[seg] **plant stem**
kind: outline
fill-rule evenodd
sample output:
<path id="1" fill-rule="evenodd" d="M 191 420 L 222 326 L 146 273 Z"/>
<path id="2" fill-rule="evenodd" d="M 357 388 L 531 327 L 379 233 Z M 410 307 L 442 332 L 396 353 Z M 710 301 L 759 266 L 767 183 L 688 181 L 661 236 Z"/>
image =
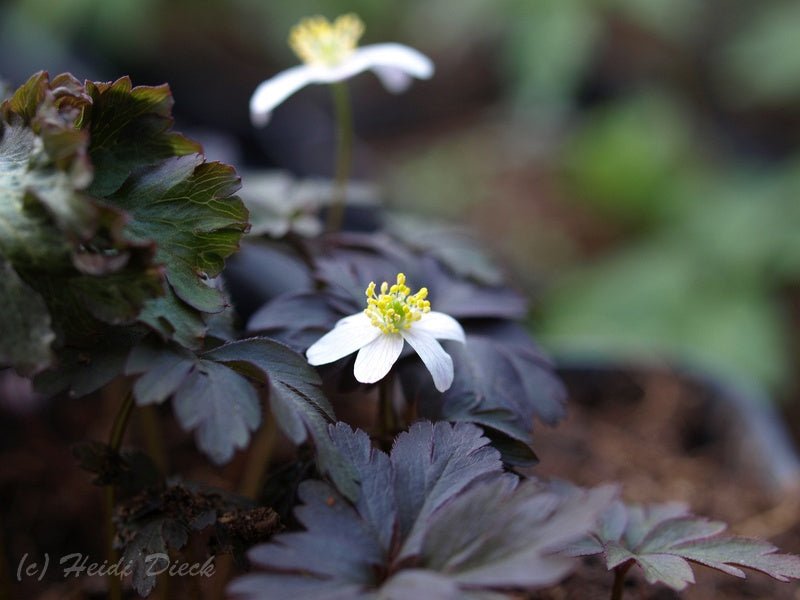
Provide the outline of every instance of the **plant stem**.
<path id="1" fill-rule="evenodd" d="M 269 418 L 259 430 L 252 442 L 242 476 L 238 487 L 240 495 L 253 500 L 257 500 L 263 488 L 265 475 L 270 463 L 276 443 L 278 430 L 275 418 Z M 216 573 L 210 598 L 222 600 L 226 597 L 225 590 L 233 565 L 233 557 L 228 555 L 218 555 L 216 562 Z"/>
<path id="2" fill-rule="evenodd" d="M 137 412 L 138 423 L 147 453 L 151 458 L 161 473 L 166 474 L 168 470 L 168 462 L 167 453 L 164 446 L 164 441 L 156 405 L 141 406 Z"/>
<path id="3" fill-rule="evenodd" d="M 264 477 L 271 459 L 277 435 L 277 426 L 274 418 L 269 418 L 260 429 L 253 440 L 239 487 L 239 494 L 252 500 L 257 500 L 263 486 Z"/>
<path id="4" fill-rule="evenodd" d="M 118 452 L 121 446 L 130 416 L 134 406 L 134 401 L 133 392 L 131 389 L 125 397 L 115 417 L 109 437 L 109 446 L 114 452 Z"/>
<path id="5" fill-rule="evenodd" d="M 397 429 L 397 421 L 393 401 L 393 378 L 390 373 L 379 382 L 379 412 L 378 416 L 379 436 L 381 443 L 386 451 L 390 450 L 393 439 Z"/>
<path id="6" fill-rule="evenodd" d="M 134 404 L 133 390 L 126 395 L 115 417 L 109 437 L 109 448 L 114 452 L 119 452 Z M 113 545 L 116 532 L 113 521 L 115 501 L 115 489 L 112 484 L 105 487 L 105 504 L 107 524 L 107 545 L 106 552 L 109 566 L 113 564 L 119 559 Z M 122 600 L 121 581 L 120 576 L 108 575 L 109 587 L 109 600 Z"/>
<path id="7" fill-rule="evenodd" d="M 621 600 L 623 599 L 625 577 L 633 562 L 628 562 L 619 566 L 614 569 L 614 581 L 610 600 Z"/>
<path id="8" fill-rule="evenodd" d="M 336 118 L 337 134 L 337 143 L 334 186 L 332 199 L 327 218 L 327 232 L 337 232 L 341 227 L 344 215 L 346 198 L 347 184 L 351 167 L 352 156 L 353 127 L 351 106 L 348 89 L 344 82 L 331 83 Z"/>

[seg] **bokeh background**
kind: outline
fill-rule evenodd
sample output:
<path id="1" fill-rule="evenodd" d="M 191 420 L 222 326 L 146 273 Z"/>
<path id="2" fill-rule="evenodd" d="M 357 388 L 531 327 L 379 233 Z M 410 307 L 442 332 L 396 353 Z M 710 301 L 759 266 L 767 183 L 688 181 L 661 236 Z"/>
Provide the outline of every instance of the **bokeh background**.
<path id="1" fill-rule="evenodd" d="M 795 0 L 413 0 L 392 3 L 367 0 L 225 0 L 6 0 L 0 8 L 0 77 L 15 87 L 39 68 L 104 81 L 129 73 L 136 85 L 169 82 L 175 94 L 178 128 L 204 142 L 208 155 L 247 170 L 284 169 L 298 176 L 330 176 L 334 135 L 329 92 L 323 87 L 305 89 L 279 109 L 267 129 L 254 130 L 247 115 L 248 96 L 261 80 L 297 62 L 286 43 L 288 29 L 305 15 L 357 12 L 367 24 L 363 43 L 400 40 L 433 57 L 437 75 L 401 96 L 389 96 L 369 73 L 352 82 L 357 134 L 356 176 L 379 183 L 388 205 L 471 227 L 503 262 L 518 285 L 535 298 L 531 321 L 539 340 L 555 355 L 607 360 L 658 359 L 698 366 L 787 402 L 798 395 L 800 299 L 800 6 Z"/>

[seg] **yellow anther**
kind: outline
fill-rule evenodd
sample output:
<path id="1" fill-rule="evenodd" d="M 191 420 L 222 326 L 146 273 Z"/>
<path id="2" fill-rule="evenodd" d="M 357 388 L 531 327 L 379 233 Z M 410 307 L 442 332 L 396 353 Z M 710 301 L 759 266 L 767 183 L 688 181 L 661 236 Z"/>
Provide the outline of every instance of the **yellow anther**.
<path id="1" fill-rule="evenodd" d="M 310 65 L 336 66 L 346 59 L 355 49 L 360 38 L 364 31 L 364 24 L 358 16 L 352 13 L 339 16 L 332 23 L 322 16 L 316 16 L 304 19 L 290 30 L 289 44 L 292 49 L 303 62 Z"/>
<path id="2" fill-rule="evenodd" d="M 425 299 L 428 293 L 427 288 L 422 288 L 415 294 L 411 295 L 411 290 L 405 285 L 406 279 L 404 273 L 398 273 L 396 283 L 390 287 L 387 282 L 383 282 L 380 287 L 380 296 L 375 295 L 376 284 L 372 281 L 366 289 L 367 301 L 367 307 L 364 312 L 369 318 L 372 325 L 378 327 L 384 334 L 397 333 L 402 329 L 406 330 L 410 328 L 413 322 L 417 321 L 426 313 L 430 311 L 430 302 Z"/>

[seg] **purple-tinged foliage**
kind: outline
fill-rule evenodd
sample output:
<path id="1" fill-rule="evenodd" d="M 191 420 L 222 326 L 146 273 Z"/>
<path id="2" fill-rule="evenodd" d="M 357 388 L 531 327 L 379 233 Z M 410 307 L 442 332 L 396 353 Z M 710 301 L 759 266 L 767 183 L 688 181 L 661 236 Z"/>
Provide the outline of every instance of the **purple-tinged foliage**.
<path id="1" fill-rule="evenodd" d="M 700 564 L 742 578 L 746 576 L 740 567 L 757 570 L 783 582 L 800 578 L 800 556 L 779 553 L 776 547 L 766 541 L 724 534 L 726 524 L 690 514 L 687 506 L 680 503 L 670 503 L 645 506 L 624 504 L 618 500 L 605 512 L 592 534 L 580 542 L 569 547 L 566 552 L 572 556 L 603 554 L 608 569 L 628 569 L 632 563 L 640 566 L 648 582 L 664 584 L 676 590 L 681 590 L 695 581 L 690 563 Z"/>
<path id="2" fill-rule="evenodd" d="M 248 322 L 248 330 L 276 337 L 301 352 L 332 328 L 340 318 L 364 308 L 364 289 L 370 281 L 382 281 L 390 274 L 404 272 L 415 285 L 426 285 L 433 308 L 457 318 L 468 334 L 467 344 L 445 344 L 453 360 L 455 377 L 452 387 L 442 395 L 431 384 L 419 360 L 408 353 L 397 365 L 407 400 L 416 404 L 419 416 L 435 421 L 472 422 L 493 429 L 493 437 L 504 438 L 518 447 L 530 444 L 535 418 L 550 425 L 558 422 L 565 415 L 565 390 L 548 361 L 521 325 L 516 322 L 526 313 L 524 298 L 506 286 L 476 282 L 473 278 L 457 275 L 445 264 L 429 256 L 417 254 L 387 233 L 350 233 L 333 236 L 317 245 L 309 244 L 310 259 L 315 268 L 314 276 L 324 286 L 322 290 L 281 294 L 254 313 Z M 506 461 L 530 464 L 534 457 L 530 451 L 525 459 L 516 459 L 504 454 Z M 348 377 L 347 370 L 327 369 L 326 374 L 331 377 Z M 479 271 L 489 278 L 485 267 Z M 461 273 L 470 272 L 464 264 Z"/>
<path id="3" fill-rule="evenodd" d="M 334 444 L 353 465 L 362 490 L 355 504 L 347 501 L 336 489 L 321 481 L 306 481 L 300 488 L 301 505 L 294 513 L 306 531 L 278 535 L 271 543 L 253 548 L 248 555 L 254 563 L 266 570 L 239 578 L 228 588 L 235 598 L 254 599 L 290 595 L 299 598 L 408 598 L 421 593 L 428 597 L 455 599 L 520 589 L 533 589 L 553 584 L 565 576 L 575 563 L 555 551 L 586 534 L 614 497 L 614 488 L 599 488 L 567 497 L 534 480 L 520 482 L 517 476 L 503 472 L 500 457 L 475 425 L 420 422 L 398 437 L 389 456 L 373 448 L 367 435 L 340 423 L 330 429 Z"/>
<path id="4" fill-rule="evenodd" d="M 126 373 L 140 375 L 132 388 L 138 405 L 161 403 L 171 397 L 176 417 L 184 429 L 195 432 L 198 445 L 217 465 L 229 461 L 235 450 L 246 447 L 250 439 L 250 434 L 261 422 L 260 401 L 253 383 L 268 385 L 271 410 L 281 429 L 294 443 L 299 444 L 310 438 L 315 443 L 320 470 L 330 476 L 348 497 L 355 497 L 356 492 L 352 474 L 331 442 L 326 426 L 334 420 L 332 408 L 322 393 L 318 375 L 301 356 L 279 342 L 265 338 L 252 338 L 227 343 L 197 355 L 187 349 L 141 344 L 134 349 L 127 362 Z"/>

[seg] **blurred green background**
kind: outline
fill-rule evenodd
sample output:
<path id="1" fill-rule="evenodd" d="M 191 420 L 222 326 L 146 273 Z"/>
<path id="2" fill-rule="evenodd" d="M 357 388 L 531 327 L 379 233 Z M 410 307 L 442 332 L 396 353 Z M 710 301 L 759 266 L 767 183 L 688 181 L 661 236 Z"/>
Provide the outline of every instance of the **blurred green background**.
<path id="1" fill-rule="evenodd" d="M 783 400 L 798 395 L 800 302 L 800 3 L 794 0 L 407 0 L 393 3 L 368 0 L 223 1 L 150 0 L 16 0 L 0 7 L 0 78 L 16 86 L 36 69 L 69 70 L 79 77 L 107 80 L 128 72 L 137 84 L 172 84 L 179 127 L 203 141 L 209 155 L 248 168 L 282 168 L 302 176 L 331 174 L 333 129 L 327 89 L 306 89 L 280 108 L 268 128 L 254 131 L 247 116 L 248 97 L 259 81 L 297 62 L 286 44 L 287 30 L 303 16 L 318 13 L 331 17 L 354 10 L 368 25 L 363 43 L 400 40 L 433 57 L 438 74 L 398 98 L 387 94 L 370 74 L 352 82 L 358 140 L 356 174 L 383 184 L 388 205 L 469 225 L 507 265 L 516 283 L 536 297 L 532 322 L 543 345 L 560 356 L 631 360 L 667 360 L 696 365 L 733 380 L 758 383 Z"/>

